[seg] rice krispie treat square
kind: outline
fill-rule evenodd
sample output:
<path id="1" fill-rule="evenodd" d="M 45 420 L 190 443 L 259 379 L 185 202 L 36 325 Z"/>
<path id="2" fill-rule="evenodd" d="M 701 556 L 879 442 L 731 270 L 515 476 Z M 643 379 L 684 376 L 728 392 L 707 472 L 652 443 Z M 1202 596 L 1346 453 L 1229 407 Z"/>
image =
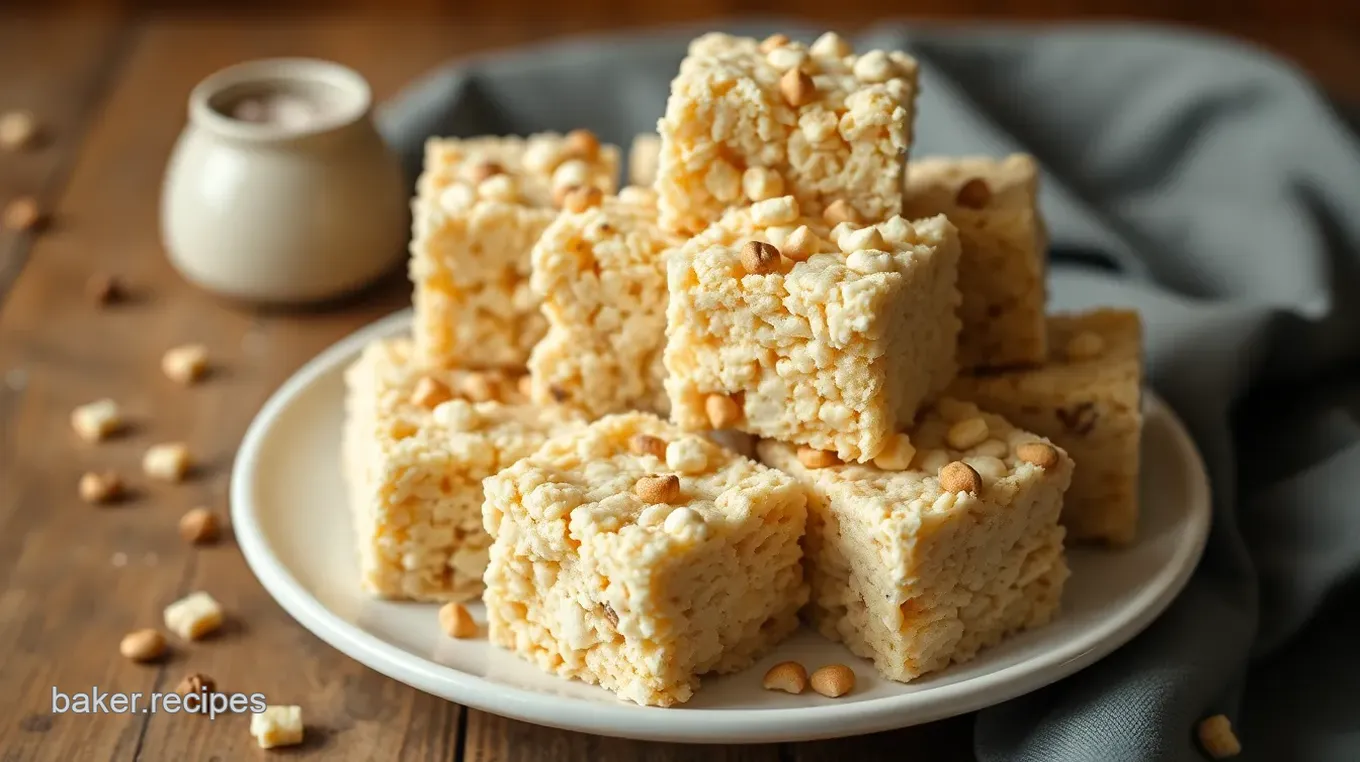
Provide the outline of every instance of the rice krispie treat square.
<path id="1" fill-rule="evenodd" d="M 881 458 L 882 465 L 829 465 L 788 444 L 765 440 L 757 447 L 762 461 L 793 475 L 809 492 L 808 530 L 804 543 L 811 592 L 810 620 L 825 637 L 844 642 L 855 654 L 871 659 L 885 677 L 904 682 L 974 657 L 980 649 L 999 643 L 1008 634 L 1047 623 L 1056 615 L 1068 571 L 1063 547 L 1064 528 L 1057 522 L 1074 466 L 1063 450 L 967 403 L 945 398 L 924 415 L 910 435 L 897 434 L 890 457 Z"/>
<path id="2" fill-rule="evenodd" d="M 490 540 L 481 526 L 482 480 L 533 451 L 552 433 L 579 425 L 575 417 L 563 409 L 531 405 L 515 390 L 515 379 L 500 374 L 449 370 L 424 371 L 414 360 L 409 339 L 390 339 L 371 343 L 347 372 L 347 414 L 343 442 L 343 471 L 347 480 L 364 590 L 384 598 L 437 601 L 470 599 L 480 595 Z"/>
<path id="3" fill-rule="evenodd" d="M 1102 541 L 1115 545 L 1127 545 L 1136 538 L 1139 510 L 1138 484 L 1142 426 L 1141 395 L 1143 371 L 1141 325 L 1138 313 L 1128 310 L 1100 309 L 1084 313 L 1048 317 L 1049 361 L 1039 367 L 998 372 L 961 375 L 949 392 L 1003 416 L 1017 425 L 1047 437 L 1070 453 L 1077 466 L 1062 515 L 1071 539 Z"/>
<path id="4" fill-rule="evenodd" d="M 917 87 L 917 63 L 903 52 L 871 51 L 857 56 L 848 42 L 829 32 L 809 46 L 778 35 L 763 41 L 711 32 L 692 41 L 672 86 L 664 117 L 658 122 L 662 143 L 656 186 L 660 196 L 660 222 L 665 229 L 692 234 L 700 231 L 726 208 L 787 194 L 795 196 L 809 215 L 818 215 L 838 201 L 841 215 L 877 223 L 901 212 L 902 191 Z"/>
<path id="5" fill-rule="evenodd" d="M 976 157 L 951 158 L 929 157 L 912 161 L 902 212 L 909 219 L 945 214 L 958 229 L 961 241 L 958 287 L 962 295 L 960 314 L 963 326 L 959 338 L 959 365 L 964 368 L 1002 367 L 1041 363 L 1046 355 L 1045 302 L 1046 232 L 1037 206 L 1038 170 L 1035 160 L 1029 155 L 1012 155 L 1003 159 Z"/>
<path id="6" fill-rule="evenodd" d="M 591 418 L 635 409 L 666 415 L 670 409 L 663 385 L 665 374 L 662 358 L 665 336 L 667 291 L 664 252 L 680 244 L 680 240 L 661 231 L 656 222 L 656 200 L 653 191 L 629 187 L 598 205 L 575 213 L 566 210 L 548 227 L 533 250 L 532 286 L 550 326 L 547 335 L 534 349 L 528 361 L 535 400 L 545 402 L 554 401 L 577 408 Z"/>
<path id="7" fill-rule="evenodd" d="M 806 513 L 804 492 L 788 476 L 730 452 L 697 435 L 685 434 L 650 414 L 632 413 L 604 417 L 582 432 L 552 438 L 535 453 L 486 481 L 485 527 L 494 539 L 484 595 L 491 641 L 556 674 L 599 685 L 634 703 L 665 707 L 689 700 L 704 673 L 729 673 L 744 668 L 797 628 L 797 611 L 808 599 L 800 563 Z"/>
<path id="8" fill-rule="evenodd" d="M 540 134 L 527 137 L 486 137 L 467 139 L 431 139 L 426 145 L 424 169 L 413 205 L 414 225 L 409 274 L 414 284 L 415 344 L 419 358 L 426 365 L 456 367 L 523 367 L 533 346 L 547 329 L 529 285 L 531 248 L 572 189 L 584 187 L 613 193 L 617 182 L 619 151 L 615 146 L 601 145 L 589 132 L 579 131 L 566 135 Z"/>
<path id="9" fill-rule="evenodd" d="M 728 211 L 721 220 L 668 256 L 667 346 L 664 354 L 673 421 L 686 430 L 729 428 L 837 453 L 843 459 L 863 462 L 875 457 L 891 433 L 911 420 L 920 405 L 945 388 L 956 372 L 955 353 L 958 332 L 956 270 L 959 251 L 956 231 L 944 216 L 910 223 L 899 217 L 863 228 L 844 222 L 827 232 L 818 221 L 800 216 L 799 203 L 788 195 Z"/>

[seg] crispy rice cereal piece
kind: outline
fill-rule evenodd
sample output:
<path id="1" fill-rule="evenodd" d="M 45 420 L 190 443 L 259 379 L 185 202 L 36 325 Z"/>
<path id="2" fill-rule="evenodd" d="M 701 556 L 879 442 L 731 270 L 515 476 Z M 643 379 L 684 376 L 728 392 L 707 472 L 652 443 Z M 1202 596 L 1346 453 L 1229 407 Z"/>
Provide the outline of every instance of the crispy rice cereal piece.
<path id="1" fill-rule="evenodd" d="M 812 622 L 824 636 L 845 642 L 853 653 L 871 659 L 883 676 L 903 682 L 968 659 L 1014 632 L 1045 624 L 1054 617 L 1068 573 L 1058 515 L 1074 467 L 1062 450 L 974 406 L 947 398 L 925 413 L 909 437 L 917 449 L 913 465 L 905 471 L 885 471 L 866 464 L 810 469 L 801 464 L 792 445 L 766 440 L 757 447 L 762 461 L 794 476 L 809 492 L 808 532 L 804 542 L 812 594 L 809 611 Z M 969 420 L 986 426 L 985 438 L 965 450 L 949 446 L 950 429 Z M 1053 454 L 1050 468 L 1022 459 L 1017 449 L 1038 443 Z"/>
<path id="2" fill-rule="evenodd" d="M 658 123 L 662 142 L 657 181 L 662 227 L 678 232 L 696 234 L 729 207 L 785 194 L 795 195 L 808 215 L 819 215 L 831 203 L 842 200 L 863 222 L 879 222 L 901 212 L 902 191 L 917 87 L 917 63 L 904 53 L 875 51 L 856 56 L 840 38 L 826 37 L 809 47 L 795 41 L 766 47 L 752 39 L 711 32 L 692 41 L 671 90 L 664 117 Z"/>
<path id="3" fill-rule="evenodd" d="M 490 640 L 553 673 L 600 685 L 627 700 L 646 705 L 669 706 L 689 700 L 702 674 L 734 672 L 746 667 L 797 628 L 797 612 L 808 596 L 800 564 L 806 505 L 802 490 L 788 476 L 718 447 L 699 435 L 686 434 L 649 414 L 631 413 L 604 417 L 582 432 L 553 438 L 532 455 L 487 480 L 484 521 L 494 539 L 485 595 Z M 665 459 L 633 444 L 639 436 L 665 440 Z M 675 490 L 657 485 L 675 480 Z"/>
<path id="4" fill-rule="evenodd" d="M 347 372 L 348 395 L 343 454 L 364 590 L 382 598 L 438 601 L 474 599 L 480 594 L 490 539 L 481 528 L 482 480 L 533 451 L 552 431 L 575 426 L 575 417 L 564 409 L 531 405 L 518 394 L 514 380 L 494 373 L 448 370 L 424 371 L 414 362 L 410 340 L 391 339 L 374 342 Z M 486 401 L 469 402 L 468 391 L 489 397 Z"/>

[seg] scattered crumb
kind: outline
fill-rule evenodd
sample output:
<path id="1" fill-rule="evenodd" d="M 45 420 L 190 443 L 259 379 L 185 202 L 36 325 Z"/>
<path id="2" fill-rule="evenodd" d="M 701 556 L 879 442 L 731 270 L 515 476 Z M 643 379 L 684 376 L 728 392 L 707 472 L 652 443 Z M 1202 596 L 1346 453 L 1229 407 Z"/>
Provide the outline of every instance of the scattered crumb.
<path id="1" fill-rule="evenodd" d="M 221 607 L 209 593 L 199 591 L 191 594 L 169 605 L 164 611 L 164 618 L 167 628 L 176 635 L 186 640 L 198 640 L 215 631 L 221 626 L 224 618 Z"/>
<path id="2" fill-rule="evenodd" d="M 186 445 L 176 442 L 154 445 L 146 451 L 142 463 L 144 472 L 151 478 L 171 482 L 178 482 L 184 479 L 192 465 L 192 459 Z"/>
<path id="3" fill-rule="evenodd" d="M 218 527 L 215 515 L 205 507 L 198 507 L 186 512 L 179 521 L 179 533 L 185 541 L 194 544 L 206 544 L 215 541 L 218 535 Z"/>
<path id="4" fill-rule="evenodd" d="M 161 367 L 166 376 L 177 383 L 184 385 L 190 385 L 202 379 L 208 370 L 208 353 L 206 347 L 200 344 L 187 344 L 170 349 L 162 356 Z"/>
<path id="5" fill-rule="evenodd" d="M 10 202 L 5 208 L 3 215 L 3 226 L 11 230 L 19 232 L 30 231 L 39 227 L 44 221 L 44 216 L 36 200 L 31 197 L 20 197 Z"/>
<path id="6" fill-rule="evenodd" d="M 261 748 L 265 749 L 300 744 L 304 737 L 304 728 L 300 706 L 277 706 L 267 706 L 264 711 L 251 717 L 250 732 Z"/>
<path id="7" fill-rule="evenodd" d="M 138 662 L 147 662 L 157 659 L 165 653 L 167 644 L 163 635 L 155 629 L 141 629 L 127 634 L 121 640 L 119 646 L 120 654 L 130 660 Z"/>

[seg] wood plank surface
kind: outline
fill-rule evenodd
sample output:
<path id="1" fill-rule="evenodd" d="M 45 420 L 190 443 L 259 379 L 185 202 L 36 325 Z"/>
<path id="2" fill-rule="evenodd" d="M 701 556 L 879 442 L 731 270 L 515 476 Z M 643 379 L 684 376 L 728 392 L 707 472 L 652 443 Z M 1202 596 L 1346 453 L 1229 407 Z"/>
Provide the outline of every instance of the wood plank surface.
<path id="1" fill-rule="evenodd" d="M 53 715 L 51 691 L 168 691 L 190 670 L 210 674 L 224 691 L 264 692 L 271 700 L 305 706 L 308 742 L 289 756 L 329 760 L 618 761 L 809 762 L 903 757 L 949 761 L 971 759 L 971 716 L 863 738 L 803 744 L 709 747 L 624 741 L 544 728 L 463 709 L 382 677 L 324 645 L 287 617 L 255 581 L 229 536 L 217 546 L 194 550 L 178 539 L 174 523 L 187 508 L 204 504 L 225 518 L 228 469 L 246 425 L 267 396 L 297 367 L 337 338 L 409 302 L 409 288 L 400 270 L 367 293 L 325 310 L 255 311 L 219 302 L 183 284 L 158 247 L 157 209 L 163 167 L 183 122 L 187 92 L 203 75 L 241 59 L 284 54 L 332 58 L 362 71 L 380 99 L 448 57 L 574 32 L 693 17 L 745 7 L 713 0 L 685 8 L 595 2 L 578 11 L 515 16 L 518 0 L 487 22 L 302 18 L 121 21 L 0 18 L 0 112 L 16 106 L 36 110 L 48 132 L 34 153 L 0 155 L 0 204 L 18 194 L 36 194 L 55 217 L 42 236 L 0 232 L 0 654 L 0 760 L 232 760 L 258 757 L 245 715 L 208 719 L 183 715 Z M 1220 20 L 1182 19 L 1234 29 L 1298 61 L 1335 92 L 1359 99 L 1360 39 L 1351 27 L 1273 25 L 1267 16 Z M 222 601 L 230 621 L 218 638 L 175 647 L 166 661 L 143 667 L 117 655 L 118 638 L 129 629 L 159 625 L 164 604 L 200 588 Z M 67 422 L 73 406 L 106 396 L 120 401 L 133 423 L 124 436 L 98 446 L 80 443 Z M 137 464 L 148 444 L 183 439 L 203 463 L 184 485 L 148 485 Z M 216 370 L 201 387 L 178 388 L 159 372 L 163 350 L 189 340 L 208 345 Z M 84 505 L 74 491 L 82 471 L 116 467 L 135 487 L 131 500 L 104 509 Z M 128 302 L 99 310 L 85 297 L 85 282 L 92 273 L 117 273 L 132 290 Z M 1015 6 L 1043 15 L 1073 4 L 969 2 L 988 15 Z M 1187 14 L 1166 2 L 1148 13 Z"/>

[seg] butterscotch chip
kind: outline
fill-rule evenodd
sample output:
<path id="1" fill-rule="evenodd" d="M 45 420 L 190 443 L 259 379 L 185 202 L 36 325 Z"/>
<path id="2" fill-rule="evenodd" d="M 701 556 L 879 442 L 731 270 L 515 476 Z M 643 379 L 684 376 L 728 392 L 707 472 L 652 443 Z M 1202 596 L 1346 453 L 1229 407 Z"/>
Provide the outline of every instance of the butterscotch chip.
<path id="1" fill-rule="evenodd" d="M 131 632 L 123 637 L 119 645 L 119 651 L 122 656 L 135 662 L 146 662 L 154 660 L 163 655 L 166 649 L 166 639 L 158 630 L 148 628 Z"/>
<path id="2" fill-rule="evenodd" d="M 843 199 L 838 199 L 827 206 L 823 212 L 823 217 L 826 222 L 834 226 L 844 222 L 848 222 L 853 223 L 858 222 L 858 216 L 854 209 Z"/>
<path id="3" fill-rule="evenodd" d="M 842 462 L 835 452 L 821 450 L 805 446 L 800 446 L 797 451 L 797 458 L 804 467 L 811 468 L 824 468 L 837 465 Z"/>
<path id="4" fill-rule="evenodd" d="M 17 151 L 30 147 L 34 142 L 37 136 L 38 128 L 37 122 L 33 115 L 25 111 L 11 111 L 0 116 L 0 150 Z"/>
<path id="5" fill-rule="evenodd" d="M 981 209 L 986 207 L 990 202 L 992 194 L 989 186 L 986 181 L 980 178 L 973 178 L 963 184 L 957 192 L 955 201 L 958 206 L 974 209 Z"/>
<path id="6" fill-rule="evenodd" d="M 198 507 L 186 512 L 179 521 L 179 533 L 186 542 L 197 544 L 205 544 L 214 541 L 218 535 L 218 527 L 217 520 L 214 514 L 206 508 Z"/>
<path id="7" fill-rule="evenodd" d="M 943 491 L 952 493 L 965 492 L 975 494 L 979 492 L 982 486 L 981 477 L 975 469 L 969 465 L 960 461 L 954 461 L 942 466 L 937 477 Z"/>
<path id="8" fill-rule="evenodd" d="M 468 179 L 473 185 L 477 185 L 490 178 L 504 173 L 504 168 L 499 164 L 493 161 L 479 161 L 471 166 L 468 172 Z"/>
<path id="9" fill-rule="evenodd" d="M 816 237 L 805 224 L 795 229 L 787 238 L 781 251 L 782 256 L 796 262 L 805 261 L 813 255 L 817 241 Z"/>
<path id="10" fill-rule="evenodd" d="M 767 690 L 778 690 L 793 694 L 801 694 L 808 686 L 808 673 L 803 665 L 794 661 L 786 661 L 775 665 L 766 672 L 762 681 L 763 688 Z"/>
<path id="11" fill-rule="evenodd" d="M 563 209 L 573 213 L 579 213 L 591 208 L 600 206 L 603 201 L 604 194 L 599 188 L 592 186 L 583 186 L 572 189 L 564 195 Z"/>
<path id="12" fill-rule="evenodd" d="M 419 379 L 412 393 L 410 400 L 412 404 L 424 408 L 431 409 L 453 398 L 453 394 L 446 384 L 436 379 L 427 376 Z"/>
<path id="13" fill-rule="evenodd" d="M 646 476 L 639 479 L 635 484 L 634 493 L 645 502 L 654 504 L 659 503 L 671 503 L 680 497 L 680 484 L 679 477 L 673 474 Z"/>
<path id="14" fill-rule="evenodd" d="M 123 493 L 124 488 L 121 478 L 115 471 L 107 470 L 101 472 L 89 472 L 82 475 L 78 485 L 78 489 L 81 499 L 88 503 L 95 504 L 109 503 L 119 498 Z"/>
<path id="15" fill-rule="evenodd" d="M 897 433 L 890 438 L 884 448 L 872 461 L 877 468 L 887 471 L 903 471 L 908 469 L 916 453 L 916 449 L 907 434 Z"/>
<path id="16" fill-rule="evenodd" d="M 805 72 L 798 68 L 788 70 L 780 79 L 779 86 L 781 94 L 791 107 L 800 107 L 814 100 L 817 94 L 817 88 L 811 77 Z"/>
<path id="17" fill-rule="evenodd" d="M 456 602 L 445 603 L 439 610 L 438 616 L 441 629 L 450 637 L 464 639 L 476 636 L 478 629 L 476 623 L 464 605 Z"/>
<path id="18" fill-rule="evenodd" d="M 1049 444 L 1041 442 L 1029 442 L 1017 446 L 1016 455 L 1021 461 L 1035 465 L 1045 469 L 1051 469 L 1057 466 L 1059 462 L 1059 456 L 1057 450 Z"/>
<path id="19" fill-rule="evenodd" d="M 92 301 L 97 305 L 102 306 L 120 301 L 125 295 L 121 282 L 114 275 L 102 274 L 95 274 L 87 282 L 87 293 Z"/>
<path id="20" fill-rule="evenodd" d="M 576 129 L 567 133 L 564 140 L 564 150 L 570 156 L 590 161 L 594 161 L 598 155 L 600 148 L 600 142 L 594 133 L 585 129 Z"/>
<path id="21" fill-rule="evenodd" d="M 810 683 L 814 690 L 821 695 L 834 698 L 842 696 L 852 691 L 855 685 L 855 675 L 852 669 L 844 665 L 836 664 L 822 667 L 811 674 Z"/>
<path id="22" fill-rule="evenodd" d="M 741 409 L 733 399 L 727 395 L 714 393 L 709 395 L 705 400 L 705 411 L 711 425 L 716 429 L 723 429 L 730 428 L 740 420 L 742 416 Z"/>
<path id="23" fill-rule="evenodd" d="M 951 426 L 946 434 L 946 443 L 955 450 L 967 450 L 980 444 L 988 438 L 989 430 L 986 421 L 980 417 L 971 417 L 958 422 Z"/>
<path id="24" fill-rule="evenodd" d="M 790 38 L 786 35 L 781 33 L 777 33 L 769 36 L 762 41 L 758 46 L 758 50 L 762 53 L 767 53 L 776 48 L 789 44 Z"/>
<path id="25" fill-rule="evenodd" d="M 740 251 L 740 260 L 745 270 L 753 274 L 767 274 L 776 270 L 780 255 L 779 249 L 769 243 L 758 241 L 748 241 Z"/>
<path id="26" fill-rule="evenodd" d="M 498 395 L 495 385 L 487 375 L 482 373 L 468 373 L 461 381 L 459 385 L 461 393 L 473 402 L 485 402 L 495 400 Z"/>
<path id="27" fill-rule="evenodd" d="M 1225 715 L 1220 714 L 1202 720 L 1197 727 L 1197 733 L 1200 744 L 1205 751 L 1214 759 L 1225 759 L 1237 756 L 1241 753 L 1241 745 L 1232 728 L 1231 723 Z"/>
<path id="28" fill-rule="evenodd" d="M 35 229 L 43 220 L 42 212 L 36 200 L 31 197 L 22 197 L 12 201 L 6 206 L 3 217 L 4 226 L 8 229 L 21 232 Z"/>
<path id="29" fill-rule="evenodd" d="M 1072 337 L 1065 346 L 1065 353 L 1068 358 L 1074 360 L 1088 360 L 1093 359 L 1101 355 L 1105 347 L 1104 339 L 1099 334 L 1092 331 L 1081 331 Z"/>
<path id="30" fill-rule="evenodd" d="M 636 434 L 629 439 L 629 450 L 636 455 L 650 454 L 664 461 L 666 460 L 667 444 L 665 440 L 654 436 L 642 434 Z"/>
<path id="31" fill-rule="evenodd" d="M 204 376 L 208 368 L 208 355 L 206 347 L 200 344 L 187 344 L 170 349 L 162 356 L 161 367 L 166 376 L 177 383 L 187 385 L 195 383 Z"/>

